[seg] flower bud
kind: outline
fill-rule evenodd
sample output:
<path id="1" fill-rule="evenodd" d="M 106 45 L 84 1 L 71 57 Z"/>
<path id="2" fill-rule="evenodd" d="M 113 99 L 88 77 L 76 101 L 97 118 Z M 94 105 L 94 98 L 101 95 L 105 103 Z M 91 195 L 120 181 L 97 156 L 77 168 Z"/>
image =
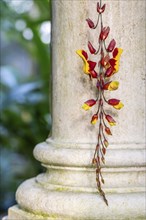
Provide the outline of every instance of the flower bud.
<path id="1" fill-rule="evenodd" d="M 87 22 L 90 28 L 93 29 L 95 26 L 92 20 L 88 18 L 89 19 L 86 19 Z"/>
<path id="2" fill-rule="evenodd" d="M 100 34 L 99 39 L 101 40 L 105 40 L 108 36 L 110 29 L 109 25 L 108 27 L 103 27 Z"/>
<path id="3" fill-rule="evenodd" d="M 91 124 L 94 124 L 92 125 L 96 124 L 96 123 L 98 119 L 98 115 L 96 114 L 95 113 L 92 117 L 91 122 Z"/>
<path id="4" fill-rule="evenodd" d="M 97 51 L 95 49 L 90 42 L 89 40 L 88 42 L 88 47 L 91 54 L 93 54 Z"/>
<path id="5" fill-rule="evenodd" d="M 109 52 L 112 52 L 115 47 L 116 43 L 117 42 L 113 39 L 112 39 L 107 48 L 108 53 Z"/>
<path id="6" fill-rule="evenodd" d="M 96 100 L 92 99 L 87 101 L 83 104 L 82 108 L 87 111 L 88 110 L 94 105 L 96 104 Z"/>
<path id="7" fill-rule="evenodd" d="M 104 4 L 101 8 L 99 2 L 97 2 L 97 12 L 100 14 L 104 12 L 106 4 Z"/>

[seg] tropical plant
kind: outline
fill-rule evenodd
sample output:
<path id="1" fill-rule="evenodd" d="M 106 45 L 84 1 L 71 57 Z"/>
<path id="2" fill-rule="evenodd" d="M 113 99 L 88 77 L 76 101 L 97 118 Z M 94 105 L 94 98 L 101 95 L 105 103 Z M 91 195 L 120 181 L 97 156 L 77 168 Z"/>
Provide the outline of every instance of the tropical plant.
<path id="1" fill-rule="evenodd" d="M 115 47 L 116 42 L 113 38 L 107 47 L 106 40 L 108 36 L 110 31 L 110 27 L 103 27 L 102 15 L 105 10 L 106 4 L 102 5 L 102 1 L 97 3 L 97 8 L 98 16 L 96 24 L 90 19 L 86 19 L 88 25 L 90 29 L 96 29 L 100 25 L 100 31 L 98 39 L 98 45 L 97 49 L 92 45 L 90 41 L 88 41 L 88 47 L 90 54 L 98 57 L 95 59 L 100 61 L 97 63 L 90 60 L 86 51 L 82 50 L 77 50 L 77 54 L 81 57 L 84 63 L 83 72 L 89 76 L 90 80 L 96 79 L 96 85 L 97 97 L 92 99 L 87 100 L 83 105 L 82 108 L 87 111 L 93 106 L 97 105 L 97 108 L 91 119 L 91 124 L 95 125 L 98 120 L 99 122 L 97 139 L 97 143 L 95 151 L 92 162 L 96 167 L 96 177 L 97 187 L 100 194 L 103 198 L 107 206 L 108 202 L 104 192 L 101 187 L 101 183 L 104 184 L 104 181 L 101 170 L 101 162 L 105 165 L 105 158 L 106 150 L 109 144 L 106 135 L 112 135 L 111 130 L 107 124 L 111 126 L 116 125 L 116 121 L 111 114 L 107 113 L 107 109 L 106 105 L 111 105 L 114 109 L 118 110 L 122 108 L 124 104 L 119 100 L 114 98 L 106 100 L 105 92 L 106 90 L 110 91 L 114 91 L 118 89 L 119 85 L 119 81 L 112 81 L 111 78 L 113 75 L 119 71 L 119 67 L 120 57 L 123 50 L 120 48 Z"/>

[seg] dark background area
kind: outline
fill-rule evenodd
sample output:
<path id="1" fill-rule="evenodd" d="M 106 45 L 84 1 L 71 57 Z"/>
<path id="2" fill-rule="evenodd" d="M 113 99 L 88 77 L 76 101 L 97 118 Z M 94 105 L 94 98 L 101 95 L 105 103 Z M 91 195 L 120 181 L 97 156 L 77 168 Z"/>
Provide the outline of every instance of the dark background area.
<path id="1" fill-rule="evenodd" d="M 0 99 L 0 141 L 1 145 L 0 154 L 0 213 L 1 215 L 6 212 L 9 207 L 15 204 L 15 192 L 19 184 L 25 180 L 34 176 L 43 171 L 42 170 L 40 163 L 33 158 L 33 150 L 36 144 L 45 140 L 50 132 L 51 126 L 51 117 L 50 113 L 51 105 L 50 101 L 51 81 L 51 76 L 50 72 L 51 68 L 50 46 L 51 34 L 51 4 L 49 0 L 0 0 L 0 12 L 1 16 L 0 31 Z"/>

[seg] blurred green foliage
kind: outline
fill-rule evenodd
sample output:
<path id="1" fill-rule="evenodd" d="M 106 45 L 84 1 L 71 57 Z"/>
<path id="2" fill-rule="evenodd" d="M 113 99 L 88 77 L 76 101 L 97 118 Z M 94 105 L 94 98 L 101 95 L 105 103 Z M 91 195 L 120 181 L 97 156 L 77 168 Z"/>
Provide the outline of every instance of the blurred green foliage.
<path id="1" fill-rule="evenodd" d="M 33 157 L 33 149 L 37 143 L 45 140 L 49 133 L 51 126 L 51 118 L 50 114 L 51 104 L 50 102 L 51 98 L 51 77 L 50 72 L 51 68 L 50 45 L 49 39 L 50 37 L 49 27 L 51 18 L 51 2 L 48 0 L 1 0 L 0 3 L 1 25 L 1 54 L 0 69 L 1 73 L 0 90 L 0 128 L 1 150 L 1 183 L 0 208 L 2 211 L 14 203 L 14 197 L 15 191 L 20 183 L 24 180 L 37 175 L 42 169 L 39 162 L 36 161 Z"/>

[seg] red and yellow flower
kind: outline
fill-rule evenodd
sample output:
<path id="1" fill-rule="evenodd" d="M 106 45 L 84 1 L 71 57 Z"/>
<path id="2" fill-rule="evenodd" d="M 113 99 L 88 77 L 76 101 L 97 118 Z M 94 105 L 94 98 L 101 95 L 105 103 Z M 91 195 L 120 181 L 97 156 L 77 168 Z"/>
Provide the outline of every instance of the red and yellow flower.
<path id="1" fill-rule="evenodd" d="M 109 60 L 110 67 L 111 65 L 113 67 L 113 71 L 112 76 L 115 72 L 116 74 L 119 70 L 119 66 L 121 54 L 122 54 L 123 50 L 122 48 L 115 48 L 113 52 L 113 58 Z"/>
<path id="2" fill-rule="evenodd" d="M 91 124 L 94 124 L 92 125 L 96 124 L 96 123 L 98 119 L 98 115 L 96 114 L 95 113 L 92 117 L 91 122 Z"/>
<path id="3" fill-rule="evenodd" d="M 113 58 L 109 59 L 108 62 L 104 63 L 106 64 L 105 66 L 106 70 L 105 73 L 105 77 L 109 77 L 118 72 L 119 70 L 120 58 L 123 51 L 123 49 L 119 48 L 115 48 L 113 52 Z M 112 50 L 113 45 L 114 47 L 114 41 L 111 46 L 109 44 L 109 50 Z M 105 55 L 105 57 L 104 60 L 106 57 Z"/>
<path id="4" fill-rule="evenodd" d="M 108 122 L 111 126 L 115 126 L 116 125 L 116 121 L 112 118 L 113 117 L 109 115 L 105 115 L 105 117 Z"/>
<path id="5" fill-rule="evenodd" d="M 92 61 L 88 60 L 88 54 L 83 50 L 77 50 L 76 52 L 82 59 L 84 63 L 83 70 L 84 73 L 89 75 L 93 77 L 94 78 L 98 77 L 97 76 L 97 74 L 95 70 L 94 69 L 97 63 Z"/>
<path id="6" fill-rule="evenodd" d="M 85 102 L 84 103 L 82 107 L 83 109 L 87 111 L 88 110 L 94 105 L 96 104 L 96 100 L 92 99 L 89 100 Z"/>
<path id="7" fill-rule="evenodd" d="M 125 106 L 123 104 L 120 100 L 116 99 L 109 99 L 108 102 L 108 104 L 113 106 L 115 109 L 119 110 Z"/>
<path id="8" fill-rule="evenodd" d="M 119 82 L 117 81 L 111 81 L 109 82 L 105 84 L 104 83 L 103 89 L 106 90 L 112 91 L 117 90 L 119 86 Z"/>

